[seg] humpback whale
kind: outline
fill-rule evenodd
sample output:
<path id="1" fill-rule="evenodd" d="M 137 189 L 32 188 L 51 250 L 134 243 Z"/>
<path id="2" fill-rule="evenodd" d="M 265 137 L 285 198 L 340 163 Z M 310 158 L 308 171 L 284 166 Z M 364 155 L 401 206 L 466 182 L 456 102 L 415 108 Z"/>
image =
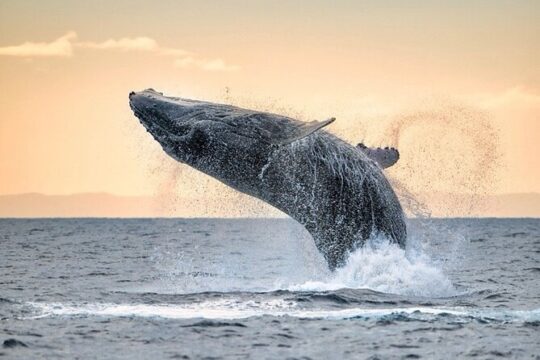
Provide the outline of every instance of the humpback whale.
<path id="1" fill-rule="evenodd" d="M 256 197 L 282 211 L 304 226 L 312 236 L 316 246 L 326 260 L 331 271 L 344 265 L 349 253 L 364 244 L 371 236 L 380 235 L 403 247 L 406 240 L 405 218 L 400 204 L 382 169 L 395 164 L 400 154 L 393 148 L 373 149 L 361 144 L 354 146 L 322 129 L 336 119 L 304 122 L 285 116 L 240 108 L 235 106 L 166 96 L 152 89 L 129 93 L 130 107 L 145 128 L 171 157 L 208 175 L 243 193 Z"/>

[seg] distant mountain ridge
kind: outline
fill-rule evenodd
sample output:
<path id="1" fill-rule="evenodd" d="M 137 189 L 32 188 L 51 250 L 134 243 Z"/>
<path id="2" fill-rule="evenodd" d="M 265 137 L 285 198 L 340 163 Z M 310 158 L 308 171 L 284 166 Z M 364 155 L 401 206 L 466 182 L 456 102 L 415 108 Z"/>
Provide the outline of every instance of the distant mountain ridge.
<path id="1" fill-rule="evenodd" d="M 39 217 L 263 217 L 284 216 L 282 213 L 259 201 L 245 196 L 240 196 L 207 199 L 197 198 L 188 198 L 171 195 L 141 196 L 122 196 L 105 193 L 84 193 L 69 195 L 47 195 L 36 193 L 28 193 L 12 195 L 0 195 L 0 217 L 30 218 Z M 520 193 L 513 194 L 482 196 L 473 201 L 483 203 L 473 211 L 462 205 L 467 201 L 471 204 L 471 198 L 465 195 L 435 194 L 423 197 L 425 204 L 429 205 L 433 217 L 540 217 L 540 193 Z"/>
<path id="2" fill-rule="evenodd" d="M 240 197 L 227 197 L 211 199 L 189 198 L 166 194 L 151 196 L 125 196 L 106 193 L 82 193 L 67 195 L 48 195 L 37 193 L 26 193 L 11 195 L 0 195 L 0 218 L 13 217 L 17 218 L 54 217 L 110 217 L 114 218 L 149 217 L 249 217 L 280 216 L 280 212 L 252 198 L 242 199 L 242 206 L 238 206 Z"/>

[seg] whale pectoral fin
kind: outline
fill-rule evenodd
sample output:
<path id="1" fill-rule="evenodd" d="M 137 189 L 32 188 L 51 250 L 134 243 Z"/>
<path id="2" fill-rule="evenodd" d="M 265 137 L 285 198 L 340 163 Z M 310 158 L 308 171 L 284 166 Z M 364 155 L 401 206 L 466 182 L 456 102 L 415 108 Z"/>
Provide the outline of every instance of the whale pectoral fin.
<path id="1" fill-rule="evenodd" d="M 297 126 L 286 135 L 288 136 L 282 137 L 280 136 L 270 139 L 270 143 L 277 145 L 286 145 L 310 135 L 311 134 L 330 124 L 336 120 L 333 117 L 323 121 L 318 121 L 304 122 Z"/>
<path id="2" fill-rule="evenodd" d="M 386 148 L 370 148 L 366 146 L 362 143 L 359 143 L 356 147 L 372 160 L 376 162 L 382 169 L 387 168 L 393 165 L 398 161 L 400 156 L 398 150 L 394 148 L 384 147 Z"/>

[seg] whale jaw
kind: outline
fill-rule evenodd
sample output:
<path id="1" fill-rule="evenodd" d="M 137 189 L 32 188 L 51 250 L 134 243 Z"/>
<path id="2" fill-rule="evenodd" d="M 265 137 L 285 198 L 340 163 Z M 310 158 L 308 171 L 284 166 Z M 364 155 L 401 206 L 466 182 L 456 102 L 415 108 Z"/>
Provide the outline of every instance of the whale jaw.
<path id="1" fill-rule="evenodd" d="M 193 123 L 188 121 L 182 121 L 182 116 L 183 112 L 182 105 L 175 101 L 152 89 L 147 89 L 139 92 L 131 92 L 129 95 L 129 101 L 130 107 L 143 126 L 162 147 L 165 152 L 176 160 L 182 162 L 186 162 L 186 157 L 190 158 L 183 150 L 193 132 Z"/>

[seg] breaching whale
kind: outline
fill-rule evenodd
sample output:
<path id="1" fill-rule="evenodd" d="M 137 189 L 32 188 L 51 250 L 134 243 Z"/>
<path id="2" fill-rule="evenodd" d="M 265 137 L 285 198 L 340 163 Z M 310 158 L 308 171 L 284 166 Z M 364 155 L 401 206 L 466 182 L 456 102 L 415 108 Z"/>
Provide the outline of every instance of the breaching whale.
<path id="1" fill-rule="evenodd" d="M 331 270 L 344 265 L 348 255 L 372 236 L 381 235 L 403 247 L 406 239 L 405 219 L 401 206 L 382 169 L 395 163 L 400 156 L 396 149 L 371 149 L 362 144 L 355 147 L 322 129 L 335 120 L 303 122 L 285 116 L 239 108 L 234 106 L 166 96 L 151 89 L 129 93 L 130 106 L 136 116 L 147 130 L 161 145 L 164 151 L 173 158 L 219 180 L 234 189 L 262 200 L 287 214 L 305 227 L 312 236 L 316 246 L 323 255 Z"/>

